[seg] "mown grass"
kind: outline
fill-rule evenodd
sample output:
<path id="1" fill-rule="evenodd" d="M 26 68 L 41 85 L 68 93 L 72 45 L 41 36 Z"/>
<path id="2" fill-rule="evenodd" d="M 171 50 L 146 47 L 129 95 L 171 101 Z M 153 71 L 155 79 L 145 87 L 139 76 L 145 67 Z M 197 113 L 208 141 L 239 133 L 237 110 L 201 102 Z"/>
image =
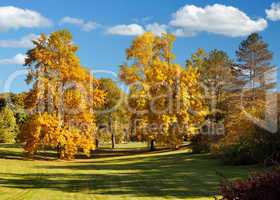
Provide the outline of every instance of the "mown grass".
<path id="1" fill-rule="evenodd" d="M 259 169 L 259 166 L 225 166 L 217 160 L 211 159 L 209 155 L 205 154 L 196 155 L 191 153 L 188 149 L 173 151 L 164 150 L 151 153 L 145 151 L 144 146 L 137 144 L 120 145 L 117 150 L 112 151 L 108 149 L 104 149 L 98 152 L 90 159 L 78 159 L 74 161 L 64 161 L 54 160 L 54 153 L 50 152 L 42 153 L 37 156 L 35 160 L 28 160 L 23 157 L 22 150 L 20 146 L 1 144 L 0 149 L 0 199 L 3 200 L 55 200 L 74 199 L 85 200 L 89 199 L 106 200 L 115 200 L 125 199 L 129 200 L 172 199 L 213 199 L 222 178 L 217 173 L 221 173 L 231 179 L 243 178 L 248 176 L 248 172 Z"/>

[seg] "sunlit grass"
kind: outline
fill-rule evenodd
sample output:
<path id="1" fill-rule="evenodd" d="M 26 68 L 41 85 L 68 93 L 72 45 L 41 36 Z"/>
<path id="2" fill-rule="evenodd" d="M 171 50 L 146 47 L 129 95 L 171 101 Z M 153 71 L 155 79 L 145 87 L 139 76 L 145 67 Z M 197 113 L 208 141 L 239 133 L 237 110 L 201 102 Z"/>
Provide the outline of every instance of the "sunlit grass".
<path id="1" fill-rule="evenodd" d="M 255 170 L 260 167 L 254 166 L 224 166 L 217 160 L 211 159 L 209 155 L 205 154 L 197 155 L 191 154 L 188 149 L 176 151 L 168 151 L 164 150 L 152 153 L 143 151 L 146 145 L 140 143 L 130 144 L 119 145 L 120 150 L 117 149 L 113 152 L 108 149 L 104 149 L 98 152 L 90 159 L 78 159 L 74 161 L 42 160 L 43 155 L 38 156 L 37 160 L 25 160 L 22 154 L 22 150 L 19 146 L 7 145 L 0 145 L 0 199 L 3 200 L 13 199 L 18 200 L 42 200 L 84 199 L 128 199 L 139 199 L 143 200 L 156 199 L 213 199 L 222 178 L 216 173 L 219 172 L 232 179 L 247 177 L 249 171 Z M 141 152 L 130 151 L 130 148 L 136 148 Z M 48 152 L 47 156 L 51 159 L 54 154 Z"/>

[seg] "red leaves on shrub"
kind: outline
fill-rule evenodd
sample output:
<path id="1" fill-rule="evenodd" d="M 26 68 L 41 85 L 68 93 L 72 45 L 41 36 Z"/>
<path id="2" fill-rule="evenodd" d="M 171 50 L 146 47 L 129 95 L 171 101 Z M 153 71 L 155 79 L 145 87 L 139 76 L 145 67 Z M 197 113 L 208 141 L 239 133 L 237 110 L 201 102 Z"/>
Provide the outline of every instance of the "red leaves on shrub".
<path id="1" fill-rule="evenodd" d="M 223 182 L 221 186 L 220 191 L 223 197 L 222 200 L 279 200 L 280 198 L 280 168 L 278 168 L 270 171 L 256 174 L 252 175 L 249 179 L 245 180 L 240 180 L 232 182 L 227 181 L 227 180 Z"/>

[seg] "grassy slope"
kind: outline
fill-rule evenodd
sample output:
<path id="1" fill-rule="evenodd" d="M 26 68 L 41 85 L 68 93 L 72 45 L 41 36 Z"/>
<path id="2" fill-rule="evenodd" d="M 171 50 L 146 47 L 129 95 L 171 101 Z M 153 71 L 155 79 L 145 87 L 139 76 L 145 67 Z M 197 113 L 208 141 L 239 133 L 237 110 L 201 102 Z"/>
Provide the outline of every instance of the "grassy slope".
<path id="1" fill-rule="evenodd" d="M 211 199 L 218 186 L 221 179 L 216 173 L 216 171 L 220 172 L 229 177 L 234 178 L 247 177 L 248 171 L 256 169 L 255 167 L 249 166 L 238 167 L 224 166 L 217 160 L 210 159 L 208 155 L 192 155 L 187 150 L 183 150 L 172 152 L 162 152 L 134 154 L 123 149 L 119 149 L 118 152 L 98 152 L 93 159 L 81 159 L 73 161 L 55 161 L 37 160 L 33 161 L 23 160 L 21 148 L 16 148 L 9 145 L 0 145 L 0 200 L 10 199 L 21 200 L 49 200 L 79 199 L 83 200 L 90 199 L 104 200 L 123 199 L 137 199 L 141 200 L 160 199 Z M 136 147 L 130 144 L 129 147 Z"/>

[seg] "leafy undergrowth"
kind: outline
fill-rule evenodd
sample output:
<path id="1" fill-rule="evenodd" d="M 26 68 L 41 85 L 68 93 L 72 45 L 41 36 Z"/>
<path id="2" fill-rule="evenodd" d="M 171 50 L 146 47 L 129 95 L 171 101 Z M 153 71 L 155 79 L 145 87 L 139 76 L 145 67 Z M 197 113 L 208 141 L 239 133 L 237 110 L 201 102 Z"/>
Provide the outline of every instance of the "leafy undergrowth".
<path id="1" fill-rule="evenodd" d="M 73 199 L 109 199 L 107 200 L 136 199 L 146 200 L 153 199 L 212 199 L 216 192 L 222 179 L 218 174 L 220 173 L 232 180 L 240 178 L 246 178 L 250 171 L 258 170 L 259 166 L 225 166 L 220 162 L 210 158 L 209 154 L 191 154 L 188 149 L 184 149 L 176 151 L 171 151 L 163 150 L 151 153 L 146 151 L 143 145 L 138 143 L 123 145 L 113 151 L 106 149 L 101 150 L 95 153 L 93 157 L 89 159 L 79 159 L 72 161 L 60 161 L 54 159 L 55 153 L 51 152 L 40 153 L 35 160 L 29 160 L 25 159 L 22 153 L 22 148 L 19 146 L 4 144 L 0 145 L 0 200 L 14 200 L 45 200 L 50 199 L 54 200 Z"/>

